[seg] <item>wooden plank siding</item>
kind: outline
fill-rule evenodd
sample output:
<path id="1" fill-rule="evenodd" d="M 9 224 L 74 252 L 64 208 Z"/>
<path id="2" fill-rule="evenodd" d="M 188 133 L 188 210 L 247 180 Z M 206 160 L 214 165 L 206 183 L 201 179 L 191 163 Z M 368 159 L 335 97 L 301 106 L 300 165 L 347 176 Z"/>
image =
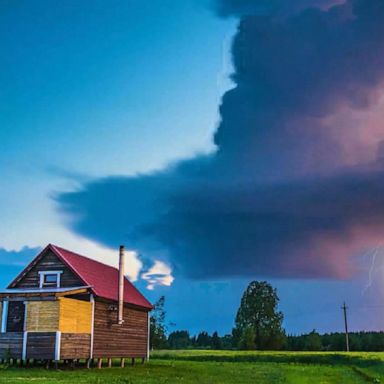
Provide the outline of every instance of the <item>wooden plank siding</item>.
<path id="1" fill-rule="evenodd" d="M 10 333 L 0 333 L 0 358 L 12 358 L 17 359 L 22 357 L 23 333 L 21 332 L 14 332 Z"/>
<path id="2" fill-rule="evenodd" d="M 117 311 L 110 311 L 111 304 L 102 301 L 96 300 L 95 305 L 94 332 L 94 346 L 93 355 L 95 358 L 102 357 L 132 357 L 145 358 L 147 355 L 147 339 L 148 327 L 147 312 L 134 309 L 124 306 L 124 322 L 121 326 L 117 324 Z"/>
<path id="3" fill-rule="evenodd" d="M 60 312 L 58 330 L 64 333 L 86 333 L 90 334 L 92 326 L 92 304 L 89 302 L 72 299 L 64 298 L 59 298 L 60 306 Z"/>
<path id="4" fill-rule="evenodd" d="M 58 330 L 59 326 L 59 301 L 31 301 L 27 303 L 27 308 L 26 331 L 31 332 L 54 332 Z"/>
<path id="5" fill-rule="evenodd" d="M 29 332 L 27 335 L 26 354 L 26 358 L 39 359 L 55 359 L 56 332 Z M 61 336 L 61 340 L 60 359 L 90 358 L 90 334 L 81 334 L 63 333 Z M 23 332 L 13 332 L 11 333 L 0 333 L 0 359 L 9 358 L 20 359 L 22 358 Z"/>
<path id="6" fill-rule="evenodd" d="M 89 302 L 65 298 L 60 298 L 55 301 L 31 301 L 27 303 L 26 331 L 31 332 L 51 332 L 60 331 L 64 333 L 91 333 L 92 323 L 92 304 Z"/>
<path id="7" fill-rule="evenodd" d="M 56 332 L 29 332 L 27 337 L 26 352 L 26 358 L 39 359 L 55 359 Z"/>
<path id="8" fill-rule="evenodd" d="M 90 358 L 90 348 L 91 336 L 90 334 L 72 333 L 61 333 L 61 342 L 60 359 L 67 359 Z"/>
<path id="9" fill-rule="evenodd" d="M 47 251 L 37 263 L 17 282 L 14 288 L 38 288 L 40 283 L 40 278 L 39 271 L 56 271 L 58 270 L 63 271 L 60 278 L 60 287 L 70 287 L 83 286 L 84 284 L 71 270 L 68 266 L 61 261 L 52 251 Z"/>

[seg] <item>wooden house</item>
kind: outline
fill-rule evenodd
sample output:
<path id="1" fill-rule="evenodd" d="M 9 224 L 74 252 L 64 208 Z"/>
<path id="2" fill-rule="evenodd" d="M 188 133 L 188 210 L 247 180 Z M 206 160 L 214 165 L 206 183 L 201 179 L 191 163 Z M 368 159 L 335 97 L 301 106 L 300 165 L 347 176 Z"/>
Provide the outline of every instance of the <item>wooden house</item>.
<path id="1" fill-rule="evenodd" d="M 124 365 L 124 358 L 139 358 L 143 360 L 148 359 L 149 343 L 149 313 L 152 307 L 142 294 L 132 285 L 124 275 L 124 247 L 120 247 L 120 261 L 118 269 L 77 254 L 54 245 L 49 244 L 15 279 L 0 295 L 1 330 L 0 335 L 0 359 L 19 359 L 28 363 L 29 359 L 51 361 L 88 359 L 88 363 L 96 358 L 100 367 L 103 359 L 107 357 L 110 365 L 112 358 L 121 358 Z"/>

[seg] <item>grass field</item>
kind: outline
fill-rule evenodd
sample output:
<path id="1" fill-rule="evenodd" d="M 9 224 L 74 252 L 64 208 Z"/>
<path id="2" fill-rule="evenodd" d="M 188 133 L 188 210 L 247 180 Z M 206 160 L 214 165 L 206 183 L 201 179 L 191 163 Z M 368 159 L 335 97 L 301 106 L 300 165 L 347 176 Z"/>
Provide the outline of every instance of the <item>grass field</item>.
<path id="1" fill-rule="evenodd" d="M 384 353 L 307 353 L 285 352 L 243 352 L 221 351 L 158 351 L 153 353 L 150 361 L 143 365 L 129 366 L 124 369 L 118 367 L 88 370 L 84 368 L 55 370 L 46 370 L 42 368 L 21 368 L 1 366 L 0 371 L 0 383 L 15 384 L 29 383 L 96 384 L 136 384 L 147 383 L 151 384 L 180 383 L 188 384 L 193 383 L 234 383 L 238 384 L 247 383 L 293 383 L 297 384 L 306 383 L 319 383 L 323 384 L 334 383 L 340 384 L 359 383 L 384 383 Z"/>

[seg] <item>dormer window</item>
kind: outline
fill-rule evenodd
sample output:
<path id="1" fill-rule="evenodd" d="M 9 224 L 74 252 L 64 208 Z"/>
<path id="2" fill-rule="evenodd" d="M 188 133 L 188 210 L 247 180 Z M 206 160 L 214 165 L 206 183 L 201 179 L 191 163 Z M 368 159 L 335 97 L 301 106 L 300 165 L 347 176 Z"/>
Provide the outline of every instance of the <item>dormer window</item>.
<path id="1" fill-rule="evenodd" d="M 60 287 L 60 275 L 61 275 L 63 271 L 41 271 L 39 272 L 40 278 L 40 288 L 56 288 Z"/>

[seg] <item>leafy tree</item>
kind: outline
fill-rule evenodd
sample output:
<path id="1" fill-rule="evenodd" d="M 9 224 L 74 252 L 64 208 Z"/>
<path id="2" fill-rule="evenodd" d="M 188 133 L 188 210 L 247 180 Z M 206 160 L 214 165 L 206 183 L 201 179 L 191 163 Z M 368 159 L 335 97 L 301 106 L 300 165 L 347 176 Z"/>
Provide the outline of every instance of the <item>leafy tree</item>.
<path id="1" fill-rule="evenodd" d="M 207 332 L 205 331 L 198 333 L 198 335 L 196 341 L 196 345 L 201 348 L 206 348 L 210 346 L 211 344 L 211 338 Z"/>
<path id="2" fill-rule="evenodd" d="M 247 327 L 247 328 L 243 330 L 242 335 L 240 341 L 240 346 L 239 344 L 240 349 L 245 350 L 253 350 L 256 348 L 255 339 L 255 332 L 253 328 L 251 327 Z"/>
<path id="3" fill-rule="evenodd" d="M 232 329 L 232 348 L 236 349 L 237 348 L 239 347 L 241 338 L 242 336 L 242 330 L 239 330 L 241 329 L 235 327 L 235 328 Z"/>
<path id="4" fill-rule="evenodd" d="M 310 351 L 320 351 L 322 348 L 322 342 L 321 337 L 314 329 L 312 332 L 307 335 L 305 341 L 304 346 L 305 350 Z"/>
<path id="5" fill-rule="evenodd" d="M 232 335 L 228 334 L 221 337 L 222 350 L 223 349 L 229 350 L 233 348 L 233 339 Z"/>
<path id="6" fill-rule="evenodd" d="M 294 351 L 303 351 L 304 349 L 304 341 L 305 341 L 303 336 L 298 336 L 289 335 L 286 339 L 285 349 L 287 350 Z"/>
<path id="7" fill-rule="evenodd" d="M 218 350 L 222 349 L 222 343 L 221 339 L 218 334 L 217 332 L 214 332 L 211 338 L 211 345 L 213 349 Z"/>
<path id="8" fill-rule="evenodd" d="M 187 348 L 191 345 L 191 341 L 190 336 L 188 331 L 182 331 L 184 330 L 180 331 L 175 331 L 170 334 L 168 338 L 168 344 L 171 349 L 183 349 Z"/>
<path id="9" fill-rule="evenodd" d="M 241 333 L 241 345 L 245 345 L 250 346 L 249 339 L 252 330 L 255 336 L 254 342 L 255 348 L 263 350 L 268 349 L 279 349 L 284 345 L 285 335 L 282 326 L 283 316 L 282 312 L 277 311 L 277 307 L 279 299 L 276 290 L 269 283 L 265 282 L 252 281 L 248 286 L 242 297 L 240 306 L 236 316 L 236 331 Z"/>
<path id="10" fill-rule="evenodd" d="M 166 313 L 164 309 L 165 301 L 165 297 L 161 296 L 158 301 L 154 305 L 151 315 L 150 320 L 150 343 L 151 349 L 157 349 L 166 348 L 167 344 L 166 330 L 165 321 L 165 317 Z"/>

